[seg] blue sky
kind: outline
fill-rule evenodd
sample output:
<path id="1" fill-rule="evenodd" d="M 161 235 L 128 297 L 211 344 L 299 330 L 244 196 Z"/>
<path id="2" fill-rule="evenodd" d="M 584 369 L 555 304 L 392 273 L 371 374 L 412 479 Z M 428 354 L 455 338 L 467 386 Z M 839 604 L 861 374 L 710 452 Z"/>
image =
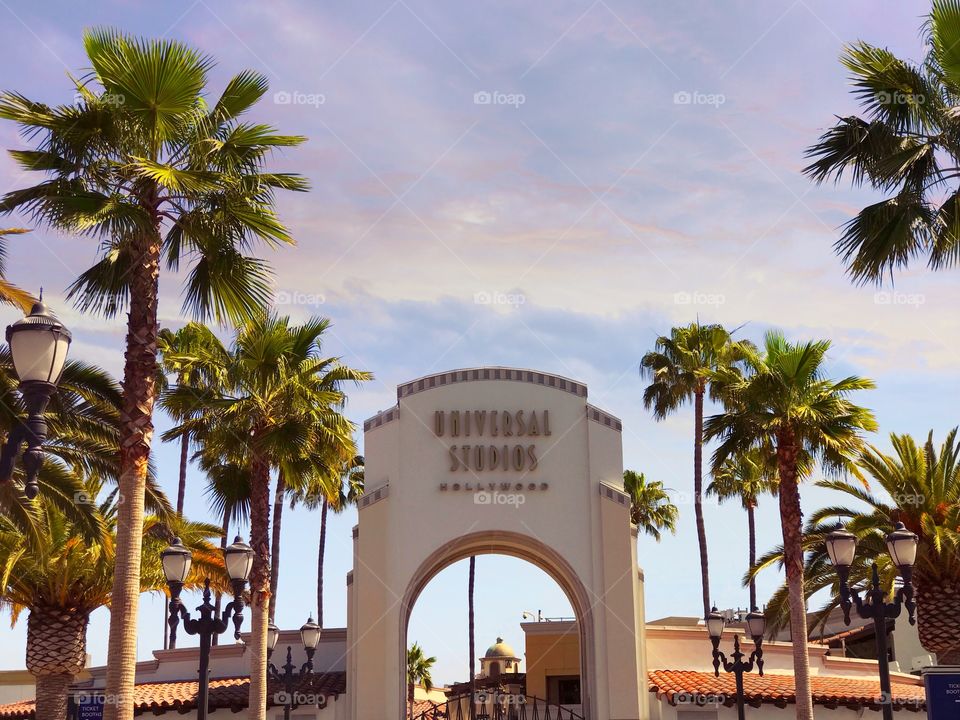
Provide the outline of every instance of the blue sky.
<path id="1" fill-rule="evenodd" d="M 803 151 L 836 116 L 856 111 L 838 55 L 843 42 L 864 38 L 917 60 L 925 2 L 627 2 L 623 0 L 460 3 L 384 0 L 344 3 L 274 2 L 0 2 L 0 86 L 46 101 L 65 102 L 72 94 L 66 73 L 86 68 L 79 37 L 84 27 L 109 24 L 139 35 L 180 37 L 218 58 L 210 86 L 247 67 L 266 73 L 272 88 L 254 116 L 310 138 L 306 145 L 276 158 L 276 167 L 305 173 L 314 185 L 310 195 L 282 198 L 281 211 L 300 244 L 272 254 L 280 310 L 298 318 L 321 313 L 334 321 L 327 349 L 378 378 L 351 397 L 350 416 L 358 421 L 393 403 L 396 384 L 433 371 L 484 364 L 518 365 L 556 372 L 588 383 L 592 402 L 623 418 L 625 463 L 676 490 L 681 509 L 680 532 L 659 544 L 641 537 L 638 554 L 647 576 L 647 617 L 699 612 L 699 582 L 692 509 L 692 413 L 686 410 L 658 424 L 642 409 L 637 363 L 659 333 L 694 319 L 723 322 L 756 341 L 769 327 L 780 327 L 792 338 L 832 338 L 831 371 L 838 375 L 854 372 L 876 378 L 879 388 L 861 397 L 881 421 L 880 447 L 889 431 L 942 434 L 956 422 L 957 270 L 931 275 L 919 267 L 897 277 L 896 288 L 853 287 L 831 249 L 840 225 L 875 195 L 843 186 L 815 188 L 800 173 Z M 43 283 L 49 300 L 76 334 L 72 354 L 120 373 L 123 337 L 121 323 L 79 314 L 62 300 L 65 286 L 96 257 L 92 241 L 40 230 L 12 241 L 8 276 L 31 290 Z M 477 644 L 482 649 L 500 633 L 520 650 L 520 611 L 567 615 L 570 609 L 559 590 L 536 569 L 509 559 L 480 558 Z M 415 609 L 410 634 L 438 657 L 437 680 L 465 677 L 465 566 L 456 565 L 435 578 Z M 285 519 L 279 607 L 280 625 L 297 628 L 313 606 L 317 515 L 298 509 Z M 724 607 L 744 605 L 745 519 L 736 505 L 706 509 L 715 602 Z M 343 625 L 353 512 L 331 520 L 327 569 L 327 625 Z M 139 655 L 146 657 L 161 641 L 161 602 L 143 599 Z M 161 319 L 166 326 L 182 324 L 177 276 L 162 278 Z M 780 538 L 773 501 L 760 506 L 760 548 Z M 95 663 L 105 661 L 107 613 L 99 612 L 88 636 Z M 177 449 L 155 446 L 162 482 L 175 492 Z M 204 517 L 203 477 L 191 472 L 188 512 Z M 0 161 L 2 191 L 28 183 L 5 156 Z M 0 630 L 3 647 L 23 648 L 25 624 Z M 0 124 L 2 146 L 22 147 L 14 127 Z M 23 667 L 20 651 L 3 654 L 0 668 Z M 808 488 L 803 501 L 809 510 L 829 496 Z M 760 598 L 769 596 L 779 579 L 771 575 L 760 583 Z M 503 601 L 503 578 L 510 578 L 509 602 Z"/>

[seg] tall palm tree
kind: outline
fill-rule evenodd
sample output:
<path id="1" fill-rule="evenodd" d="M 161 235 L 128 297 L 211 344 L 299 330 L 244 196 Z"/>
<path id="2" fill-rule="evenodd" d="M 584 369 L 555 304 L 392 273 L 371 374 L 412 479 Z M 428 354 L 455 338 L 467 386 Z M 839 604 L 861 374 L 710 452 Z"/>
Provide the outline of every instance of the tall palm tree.
<path id="1" fill-rule="evenodd" d="M 271 575 L 270 500 L 271 472 L 303 458 L 322 446 L 353 448 L 354 425 L 341 414 L 347 398 L 343 386 L 348 382 L 360 383 L 372 377 L 370 373 L 349 368 L 336 359 L 321 356 L 323 335 L 329 326 L 328 320 L 314 318 L 299 326 L 291 325 L 289 318 L 262 314 L 242 325 L 228 354 L 223 387 L 205 401 L 202 416 L 185 420 L 176 431 L 189 430 L 211 451 L 239 461 L 250 471 L 250 543 L 255 553 L 251 577 L 252 617 L 249 708 L 251 720 L 264 720 L 266 704 L 266 646 Z M 196 394 L 186 390 L 172 390 L 167 400 L 176 412 L 196 404 Z M 338 455 L 332 453 L 318 456 L 320 460 Z"/>
<path id="2" fill-rule="evenodd" d="M 419 644 L 415 643 L 408 649 L 407 658 L 407 668 L 406 672 L 408 695 L 408 701 L 410 709 L 408 714 L 412 716 L 412 711 L 415 695 L 415 688 L 419 683 L 428 691 L 433 689 L 431 669 L 437 659 L 433 656 L 427 657 Z"/>
<path id="3" fill-rule="evenodd" d="M 625 470 L 623 474 L 624 488 L 631 500 L 630 518 L 633 524 L 659 542 L 664 529 L 675 534 L 679 513 L 677 507 L 672 503 L 661 481 L 647 481 L 644 474 L 631 470 Z"/>
<path id="4" fill-rule="evenodd" d="M 476 556 L 470 556 L 469 560 L 468 581 L 468 648 L 469 660 L 468 664 L 469 672 L 469 679 L 471 695 L 471 708 L 474 701 L 476 688 L 475 683 L 476 670 L 475 668 L 476 656 L 475 633 L 475 589 L 476 567 Z"/>
<path id="5" fill-rule="evenodd" d="M 885 274 L 904 268 L 919 257 L 925 257 L 929 267 L 936 269 L 955 266 L 960 258 L 960 141 L 960 118 L 955 111 L 960 102 L 960 6 L 957 0 L 934 0 L 924 32 L 928 55 L 920 64 L 898 58 L 889 50 L 861 41 L 845 46 L 840 61 L 851 74 L 853 93 L 861 103 L 861 114 L 843 117 L 806 151 L 812 162 L 804 171 L 817 183 L 838 182 L 846 175 L 854 187 L 866 185 L 885 194 L 885 199 L 864 208 L 847 223 L 835 247 L 855 282 L 880 282 Z"/>
<path id="6" fill-rule="evenodd" d="M 320 522 L 318 548 L 317 579 L 317 623 L 324 628 L 324 570 L 328 515 L 331 510 L 338 515 L 348 507 L 355 504 L 364 493 L 364 457 L 359 455 L 355 455 L 343 465 L 341 474 L 335 481 L 332 488 L 327 484 L 315 484 L 306 492 L 297 492 L 294 497 L 294 502 L 303 502 L 308 509 L 320 509 Z"/>
<path id="7" fill-rule="evenodd" d="M 807 649 L 807 627 L 803 569 L 804 565 L 802 515 L 800 505 L 799 484 L 807 459 L 815 459 L 826 473 L 841 474 L 855 469 L 853 462 L 865 445 L 862 432 L 877 429 L 873 413 L 848 399 L 853 392 L 875 387 L 873 381 L 856 376 L 833 380 L 825 377 L 825 357 L 830 347 L 829 341 L 791 343 L 777 332 L 768 332 L 762 352 L 751 352 L 747 355 L 745 372 L 720 371 L 714 381 L 727 406 L 725 412 L 710 417 L 705 424 L 705 437 L 721 441 L 713 456 L 713 469 L 718 472 L 729 458 L 740 456 L 753 448 L 772 447 L 776 456 L 779 485 L 779 500 L 789 604 L 797 703 L 796 712 L 798 720 L 813 720 Z"/>
<path id="8" fill-rule="evenodd" d="M 17 622 L 22 612 L 28 611 L 26 667 L 36 678 L 36 718 L 63 718 L 67 716 L 68 689 L 75 675 L 83 668 L 86 650 L 86 634 L 90 613 L 110 603 L 113 581 L 119 497 L 114 490 L 96 504 L 92 501 L 101 493 L 101 482 L 91 479 L 85 485 L 90 500 L 84 506 L 103 526 L 103 532 L 91 534 L 86 526 L 75 523 L 43 494 L 37 504 L 36 533 L 23 533 L 5 512 L 0 512 L 0 608 L 10 610 L 13 624 Z M 140 591 L 145 592 L 161 591 L 166 585 L 160 562 L 160 553 L 175 534 L 194 552 L 194 566 L 187 587 L 199 587 L 207 576 L 215 578 L 219 586 L 227 583 L 222 557 L 208 540 L 220 534 L 217 527 L 188 522 L 178 515 L 165 518 L 150 516 L 145 519 L 142 541 L 145 561 L 141 568 Z"/>
<path id="9" fill-rule="evenodd" d="M 690 401 L 694 403 L 694 507 L 700 558 L 703 614 L 705 618 L 710 613 L 709 568 L 705 527 L 702 506 L 702 462 L 704 399 L 707 394 L 712 398 L 716 396 L 710 378 L 717 369 L 736 367 L 748 349 L 748 343 L 733 340 L 730 332 L 718 324 L 702 325 L 697 322 L 686 326 L 673 328 L 668 336 L 657 337 L 654 350 L 645 354 L 640 363 L 640 376 L 651 381 L 644 392 L 644 404 L 647 409 L 652 409 L 656 420 L 662 420 Z"/>
<path id="10" fill-rule="evenodd" d="M 184 387 L 194 390 L 198 397 L 198 406 L 204 388 L 222 382 L 222 367 L 209 363 L 201 365 L 191 359 L 200 355 L 199 350 L 204 350 L 205 355 L 216 351 L 221 345 L 214 334 L 207 326 L 197 322 L 190 322 L 175 332 L 167 328 L 161 329 L 158 338 L 158 348 L 164 373 L 174 375 L 176 387 Z M 190 433 L 185 431 L 181 436 L 179 475 L 176 511 L 182 515 L 184 508 L 187 472 L 189 463 Z M 199 413 L 199 407 L 195 407 L 192 414 Z M 160 407 L 164 406 L 162 394 Z M 210 372 L 216 373 L 211 378 Z"/>
<path id="11" fill-rule="evenodd" d="M 919 536 L 919 543 L 913 581 L 917 594 L 917 622 L 921 643 L 928 651 L 936 654 L 940 664 L 960 664 L 960 628 L 956 622 L 960 612 L 960 445 L 955 427 L 939 447 L 934 444 L 932 432 L 922 445 L 909 435 L 891 434 L 892 455 L 871 447 L 862 453 L 857 463 L 871 487 L 834 480 L 822 481 L 818 485 L 841 493 L 856 505 L 831 504 L 812 514 L 805 535 L 805 544 L 808 554 L 805 570 L 807 596 L 831 587 L 830 599 L 818 615 L 822 622 L 838 603 L 837 576 L 827 557 L 825 539 L 839 518 L 858 539 L 858 550 L 850 574 L 851 587 L 866 587 L 871 577 L 871 565 L 877 563 L 881 582 L 888 593 L 893 594 L 898 573 L 887 552 L 885 537 L 900 521 Z M 777 562 L 780 552 L 777 548 L 760 560 L 767 565 Z M 781 602 L 782 591 L 773 597 L 772 604 Z"/>
<path id="12" fill-rule="evenodd" d="M 9 235 L 23 234 L 30 231 L 23 228 L 0 229 L 0 303 L 12 305 L 27 313 L 36 301 L 32 295 L 6 280 L 5 276 L 7 252 L 5 238 Z"/>
<path id="13" fill-rule="evenodd" d="M 212 316 L 219 320 L 247 318 L 270 297 L 270 272 L 264 261 L 244 254 L 257 241 L 273 246 L 293 242 L 274 212 L 275 191 L 307 189 L 300 176 L 263 171 L 268 157 L 275 149 L 299 144 L 304 138 L 276 134 L 271 127 L 239 120 L 267 92 L 267 78 L 248 70 L 233 77 L 218 100 L 206 99 L 207 74 L 213 60 L 178 41 L 135 39 L 108 28 L 85 31 L 83 42 L 92 72 L 76 83 L 77 100 L 71 105 L 50 106 L 11 91 L 0 94 L 0 117 L 14 121 L 35 148 L 10 152 L 23 168 L 47 176 L 36 185 L 7 193 L 0 203 L 0 213 L 20 210 L 36 221 L 64 231 L 99 237 L 101 259 L 72 283 L 70 294 L 81 308 L 111 316 L 127 311 L 121 455 L 121 491 L 126 501 L 119 510 L 115 583 L 112 599 L 106 692 L 121 700 L 106 707 L 107 720 L 132 720 L 140 572 L 144 493 L 153 431 L 158 335 L 158 281 L 162 264 L 175 271 L 187 260 L 184 309 L 202 319 Z"/>
<path id="14" fill-rule="evenodd" d="M 720 502 L 738 498 L 747 515 L 748 523 L 748 571 L 756 565 L 756 533 L 755 514 L 760 495 L 767 493 L 775 495 L 777 490 L 776 459 L 768 448 L 752 448 L 746 452 L 729 458 L 713 474 L 713 480 L 707 487 L 706 494 L 717 497 Z M 752 574 L 749 580 L 750 610 L 757 608 L 756 581 Z"/>

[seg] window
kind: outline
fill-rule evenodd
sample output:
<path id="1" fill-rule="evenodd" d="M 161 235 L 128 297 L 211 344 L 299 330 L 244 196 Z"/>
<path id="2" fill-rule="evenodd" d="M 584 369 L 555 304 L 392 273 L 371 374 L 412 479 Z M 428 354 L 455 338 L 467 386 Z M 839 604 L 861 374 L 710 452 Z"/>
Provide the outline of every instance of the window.
<path id="1" fill-rule="evenodd" d="M 547 676 L 546 680 L 547 688 L 547 702 L 551 704 L 570 705 L 578 705 L 581 703 L 580 682 L 580 676 Z"/>
<path id="2" fill-rule="evenodd" d="M 501 673 L 500 663 L 495 661 L 490 663 L 489 672 L 490 677 L 495 678 L 499 677 Z"/>

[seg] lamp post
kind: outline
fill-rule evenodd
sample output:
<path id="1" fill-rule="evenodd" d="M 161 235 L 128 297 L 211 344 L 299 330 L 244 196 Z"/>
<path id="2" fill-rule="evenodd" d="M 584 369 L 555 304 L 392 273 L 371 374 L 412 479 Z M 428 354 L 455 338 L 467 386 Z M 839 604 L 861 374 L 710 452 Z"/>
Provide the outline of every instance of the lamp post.
<path id="1" fill-rule="evenodd" d="M 905 528 L 903 523 L 898 522 L 893 532 L 885 538 L 888 552 L 903 581 L 902 587 L 896 591 L 892 602 L 886 602 L 886 593 L 881 589 L 877 565 L 873 562 L 871 584 L 863 600 L 857 591 L 848 587 L 849 572 L 854 559 L 857 542 L 856 537 L 840 525 L 826 537 L 827 552 L 840 580 L 840 601 L 845 624 L 850 625 L 850 609 L 855 606 L 860 619 L 873 619 L 878 660 L 881 694 L 881 707 L 884 720 L 893 720 L 892 698 L 887 641 L 886 619 L 898 618 L 903 607 L 907 608 L 910 625 L 915 624 L 915 606 L 912 573 L 917 554 L 918 536 Z"/>
<path id="2" fill-rule="evenodd" d="M 27 448 L 23 455 L 23 466 L 26 473 L 24 492 L 30 500 L 38 494 L 37 477 L 43 461 L 43 447 L 48 431 L 44 413 L 61 377 L 72 336 L 41 300 L 32 307 L 30 314 L 7 327 L 6 336 L 27 414 L 27 419 L 11 429 L 0 453 L 0 482 L 9 481 L 12 477 L 21 446 L 26 442 Z"/>
<path id="3" fill-rule="evenodd" d="M 762 643 L 766 628 L 765 616 L 755 608 L 746 616 L 746 628 L 756 646 L 746 661 L 740 647 L 739 635 L 734 636 L 734 651 L 732 655 L 733 660 L 729 661 L 719 648 L 726 621 L 715 606 L 705 620 L 713 648 L 713 664 L 715 671 L 715 676 L 719 677 L 721 665 L 727 673 L 734 673 L 736 682 L 736 699 L 739 720 L 745 720 L 743 674 L 751 672 L 756 664 L 759 676 L 763 676 L 763 656 Z"/>
<path id="4" fill-rule="evenodd" d="M 192 619 L 179 598 L 192 564 L 192 556 L 189 550 L 183 546 L 179 538 L 175 538 L 171 546 L 161 553 L 161 561 L 171 597 L 169 607 L 170 647 L 175 648 L 177 626 L 182 619 L 186 633 L 200 637 L 198 709 L 197 720 L 207 720 L 208 710 L 209 663 L 212 636 L 224 633 L 232 616 L 235 638 L 239 639 L 244 604 L 242 595 L 249 577 L 253 561 L 253 549 L 238 537 L 224 552 L 224 563 L 233 588 L 234 600 L 225 607 L 222 617 L 217 617 L 215 606 L 211 603 L 210 580 L 206 578 L 203 593 L 203 603 L 196 609 L 200 611 L 200 618 Z"/>
<path id="5" fill-rule="evenodd" d="M 301 640 L 307 656 L 307 661 L 303 664 L 298 673 L 292 661 L 292 647 L 288 645 L 285 665 L 278 669 L 272 662 L 268 663 L 268 674 L 271 678 L 284 683 L 285 694 L 284 711 L 284 720 L 289 720 L 294 698 L 295 684 L 299 685 L 300 681 L 313 675 L 313 659 L 321 634 L 321 629 L 311 616 L 300 629 Z M 272 622 L 268 627 L 267 639 L 268 659 L 271 657 L 279 638 L 279 629 Z"/>

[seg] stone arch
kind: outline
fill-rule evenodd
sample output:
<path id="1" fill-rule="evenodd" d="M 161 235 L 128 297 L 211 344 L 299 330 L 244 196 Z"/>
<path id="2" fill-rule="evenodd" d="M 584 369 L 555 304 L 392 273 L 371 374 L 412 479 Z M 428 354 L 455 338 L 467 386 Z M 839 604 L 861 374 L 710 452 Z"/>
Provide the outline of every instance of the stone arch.
<path id="1" fill-rule="evenodd" d="M 590 710 L 590 717 L 595 717 L 593 680 L 596 670 L 595 665 L 592 603 L 588 592 L 576 572 L 558 552 L 529 535 L 510 531 L 470 533 L 455 539 L 427 556 L 412 578 L 401 601 L 400 648 L 403 655 L 401 662 L 405 664 L 408 625 L 412 611 L 421 593 L 433 578 L 446 567 L 474 555 L 506 555 L 524 560 L 543 570 L 563 591 L 574 610 L 578 623 L 581 656 L 580 666 L 582 705 Z M 405 695 L 400 698 L 401 706 L 406 702 Z"/>

